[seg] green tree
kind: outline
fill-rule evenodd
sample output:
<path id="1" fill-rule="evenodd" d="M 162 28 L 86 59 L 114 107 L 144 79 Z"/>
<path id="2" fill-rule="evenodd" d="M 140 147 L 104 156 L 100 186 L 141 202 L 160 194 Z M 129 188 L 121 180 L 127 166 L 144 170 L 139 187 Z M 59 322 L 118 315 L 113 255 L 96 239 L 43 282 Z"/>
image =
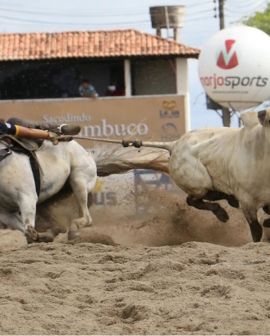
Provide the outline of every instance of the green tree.
<path id="1" fill-rule="evenodd" d="M 268 3 L 267 7 L 264 12 L 257 12 L 246 20 L 245 19 L 244 23 L 250 26 L 256 27 L 256 28 L 260 29 L 266 33 L 270 35 L 270 3 Z"/>

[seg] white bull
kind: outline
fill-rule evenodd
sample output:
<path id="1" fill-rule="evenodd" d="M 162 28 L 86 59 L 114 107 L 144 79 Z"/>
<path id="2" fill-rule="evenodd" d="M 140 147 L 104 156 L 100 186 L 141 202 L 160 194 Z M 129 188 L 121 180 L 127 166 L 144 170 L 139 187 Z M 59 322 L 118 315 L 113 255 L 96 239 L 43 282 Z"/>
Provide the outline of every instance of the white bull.
<path id="1" fill-rule="evenodd" d="M 8 227 L 21 230 L 26 236 L 28 242 L 52 240 L 54 235 L 52 232 L 42 234 L 35 231 L 36 204 L 50 198 L 63 188 L 65 183 L 69 181 L 72 190 L 76 197 L 80 212 L 81 217 L 76 219 L 71 223 L 70 234 L 74 234 L 79 226 L 83 226 L 90 225 L 92 221 L 87 204 L 88 194 L 95 186 L 97 174 L 96 165 L 90 154 L 74 141 L 66 142 L 61 142 L 55 146 L 50 141 L 45 141 L 36 153 L 41 169 L 41 188 L 39 197 L 37 196 L 35 183 L 29 159 L 26 155 L 13 152 L 13 153 L 0 162 L 0 222 Z M 6 148 L 7 144 L 1 140 L 0 145 L 0 149 Z"/>
<path id="2" fill-rule="evenodd" d="M 170 142 L 149 142 L 127 141 L 125 145 L 143 146 L 167 149 L 170 153 L 169 166 L 169 174 L 178 186 L 188 194 L 187 203 L 197 208 L 210 210 L 216 215 L 218 219 L 225 222 L 229 219 L 226 212 L 218 203 L 208 202 L 204 200 L 213 200 L 227 199 L 230 205 L 241 208 L 249 224 L 252 236 L 254 241 L 260 241 L 262 234 L 262 229 L 257 218 L 257 212 L 261 207 L 268 213 L 270 208 L 270 110 L 259 112 L 254 119 L 254 113 L 246 113 L 243 117 L 244 127 L 239 129 L 227 128 L 219 128 L 195 130 L 187 133 L 178 140 Z M 270 220 L 263 222 L 264 227 L 270 227 Z"/>

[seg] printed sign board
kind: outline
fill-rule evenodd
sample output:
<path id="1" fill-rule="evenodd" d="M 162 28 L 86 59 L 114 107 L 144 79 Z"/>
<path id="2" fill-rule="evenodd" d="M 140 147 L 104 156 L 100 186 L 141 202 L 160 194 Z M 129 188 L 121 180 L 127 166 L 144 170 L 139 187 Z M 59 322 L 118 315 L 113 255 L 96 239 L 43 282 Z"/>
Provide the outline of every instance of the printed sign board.
<path id="1" fill-rule="evenodd" d="M 47 100 L 15 101 L 4 101 L 0 102 L 1 114 L 2 119 L 14 116 L 34 121 L 43 121 L 53 123 L 79 123 L 82 127 L 81 135 L 90 137 L 121 138 L 131 138 L 153 140 L 172 140 L 181 136 L 185 131 L 185 96 L 171 95 L 167 96 L 130 98 L 122 98 L 78 99 Z M 83 142 L 83 145 L 87 147 L 90 142 Z"/>
<path id="2" fill-rule="evenodd" d="M 0 101 L 1 118 L 17 117 L 38 122 L 43 121 L 51 123 L 75 123 L 82 125 L 82 136 L 122 139 L 139 139 L 163 141 L 175 140 L 185 133 L 186 125 L 185 96 L 169 95 L 165 96 L 129 98 L 71 99 L 53 100 L 11 101 Z M 127 199 L 127 195 L 133 193 L 133 207 L 129 196 L 131 207 L 138 211 L 146 210 L 145 200 L 140 195 L 141 191 L 154 186 L 157 188 L 170 187 L 170 180 L 159 173 L 135 170 L 131 181 L 130 174 L 125 178 L 121 175 L 121 181 L 112 176 L 98 179 L 93 198 L 94 207 L 118 207 Z M 98 151 L 98 142 L 80 141 L 82 145 L 89 149 Z"/>

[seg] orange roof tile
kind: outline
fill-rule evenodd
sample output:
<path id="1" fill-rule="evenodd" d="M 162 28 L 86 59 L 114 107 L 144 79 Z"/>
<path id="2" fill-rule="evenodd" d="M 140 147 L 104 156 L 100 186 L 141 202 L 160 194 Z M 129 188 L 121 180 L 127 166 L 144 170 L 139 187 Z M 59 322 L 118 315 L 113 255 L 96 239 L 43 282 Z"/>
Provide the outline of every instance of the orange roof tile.
<path id="1" fill-rule="evenodd" d="M 94 58 L 143 56 L 160 56 L 173 55 L 177 56 L 197 58 L 200 50 L 167 39 L 130 29 L 128 30 L 100 31 L 75 32 L 43 33 L 0 34 L 0 61 L 15 60 L 22 60 L 83 57 Z"/>

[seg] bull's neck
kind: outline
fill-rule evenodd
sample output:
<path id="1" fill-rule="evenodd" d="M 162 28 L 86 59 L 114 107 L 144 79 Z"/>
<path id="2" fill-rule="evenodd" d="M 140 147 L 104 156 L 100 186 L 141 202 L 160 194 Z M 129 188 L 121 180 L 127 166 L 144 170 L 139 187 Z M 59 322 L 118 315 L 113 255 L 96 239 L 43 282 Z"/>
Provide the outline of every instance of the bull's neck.
<path id="1" fill-rule="evenodd" d="M 261 138 L 265 143 L 266 144 L 270 145 L 270 128 L 259 125 L 258 130 L 258 132 L 260 132 L 262 137 Z"/>
<path id="2" fill-rule="evenodd" d="M 270 156 L 270 128 L 262 126 L 263 125 L 259 125 L 254 128 L 254 132 L 251 131 L 249 135 L 249 137 L 250 143 L 253 148 L 254 145 L 254 149 L 257 153 L 262 152 L 268 155 L 269 154 Z"/>

